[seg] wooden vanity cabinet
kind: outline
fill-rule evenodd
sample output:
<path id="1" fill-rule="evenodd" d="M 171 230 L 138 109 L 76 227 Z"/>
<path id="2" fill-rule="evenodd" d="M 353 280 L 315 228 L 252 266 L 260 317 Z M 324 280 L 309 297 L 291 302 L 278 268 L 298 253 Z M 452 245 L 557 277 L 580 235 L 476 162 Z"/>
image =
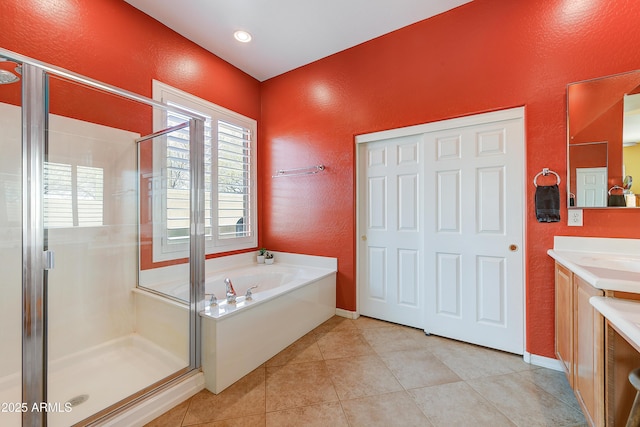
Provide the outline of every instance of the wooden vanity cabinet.
<path id="1" fill-rule="evenodd" d="M 573 388 L 589 424 L 593 426 L 604 426 L 605 417 L 604 412 L 604 386 L 605 382 L 604 373 L 605 352 L 604 343 L 604 318 L 588 301 L 593 296 L 604 296 L 604 291 L 593 287 L 578 276 L 574 276 L 574 303 L 575 307 L 574 318 L 574 377 Z"/>
<path id="2" fill-rule="evenodd" d="M 555 350 L 557 359 L 562 363 L 570 385 L 573 389 L 573 323 L 574 319 L 573 300 L 573 273 L 561 265 L 556 263 L 555 276 Z"/>
<path id="3" fill-rule="evenodd" d="M 570 384 L 575 393 L 586 419 L 591 426 L 605 426 L 604 386 L 605 382 L 604 373 L 605 350 L 604 345 L 604 319 L 588 301 L 593 296 L 604 296 L 604 291 L 595 288 L 561 265 L 556 264 L 556 355 L 563 365 Z"/>

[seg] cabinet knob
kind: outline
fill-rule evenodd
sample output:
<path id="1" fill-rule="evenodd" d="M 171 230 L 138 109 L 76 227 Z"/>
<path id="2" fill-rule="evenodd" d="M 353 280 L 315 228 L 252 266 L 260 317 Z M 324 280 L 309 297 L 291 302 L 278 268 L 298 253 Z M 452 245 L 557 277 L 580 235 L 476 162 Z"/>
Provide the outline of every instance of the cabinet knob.
<path id="1" fill-rule="evenodd" d="M 518 246 L 514 244 L 512 244 L 509 246 L 509 250 L 513 252 L 516 252 L 518 250 Z"/>
<path id="2" fill-rule="evenodd" d="M 361 238 L 362 241 L 366 241 L 367 240 L 367 236 L 366 235 L 362 235 Z"/>

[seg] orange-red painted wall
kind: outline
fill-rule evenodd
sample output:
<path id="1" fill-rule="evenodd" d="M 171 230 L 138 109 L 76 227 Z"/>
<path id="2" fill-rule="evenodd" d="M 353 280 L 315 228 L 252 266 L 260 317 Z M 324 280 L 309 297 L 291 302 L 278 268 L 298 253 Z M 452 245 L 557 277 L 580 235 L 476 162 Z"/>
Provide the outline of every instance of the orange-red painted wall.
<path id="1" fill-rule="evenodd" d="M 587 210 L 584 214 L 584 227 L 566 227 L 566 195 L 563 190 L 562 223 L 536 223 L 532 202 L 534 194 L 532 179 L 545 166 L 566 177 L 566 84 L 640 68 L 640 33 L 636 19 L 640 14 L 640 2 L 629 0 L 591 1 L 563 0 L 475 0 L 470 4 L 379 38 L 262 83 L 261 161 L 264 186 L 263 201 L 263 242 L 273 249 L 339 257 L 338 307 L 349 310 L 356 310 L 355 259 L 355 135 L 522 105 L 526 107 L 526 260 L 527 352 L 554 358 L 554 285 L 553 262 L 545 252 L 553 246 L 553 235 L 640 237 L 640 229 L 627 225 L 640 220 L 640 211 Z M 276 169 L 320 163 L 327 164 L 327 173 L 309 178 L 272 180 L 267 177 Z"/>
<path id="2" fill-rule="evenodd" d="M 274 78 L 262 84 L 121 1 L 109 0 L 3 0 L 0 4 L 2 23 L 0 46 L 150 97 L 151 80 L 155 78 L 259 121 L 261 212 L 261 245 L 273 249 L 339 257 L 338 308 L 356 310 L 355 259 L 355 135 L 375 131 L 522 105 L 526 106 L 527 166 L 526 252 L 527 260 L 527 351 L 553 358 L 553 264 L 545 251 L 553 245 L 553 235 L 578 235 L 640 238 L 640 231 L 631 226 L 640 213 L 628 210 L 587 210 L 582 228 L 537 223 L 532 208 L 533 176 L 545 166 L 566 175 L 566 84 L 640 68 L 640 33 L 637 29 L 640 3 L 634 0 L 585 1 L 569 0 L 480 0 Z M 271 179 L 274 170 L 320 163 L 326 163 L 326 173 L 303 179 Z"/>

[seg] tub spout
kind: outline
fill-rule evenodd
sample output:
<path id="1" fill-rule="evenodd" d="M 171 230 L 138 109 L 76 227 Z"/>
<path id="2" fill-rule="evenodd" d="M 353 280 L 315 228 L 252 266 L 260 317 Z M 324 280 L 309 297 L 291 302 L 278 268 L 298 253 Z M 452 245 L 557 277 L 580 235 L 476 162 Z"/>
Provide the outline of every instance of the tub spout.
<path id="1" fill-rule="evenodd" d="M 225 281 L 226 289 L 226 297 L 227 303 L 231 304 L 236 303 L 236 293 L 232 283 L 230 279 L 229 278 L 225 278 L 224 283 Z"/>

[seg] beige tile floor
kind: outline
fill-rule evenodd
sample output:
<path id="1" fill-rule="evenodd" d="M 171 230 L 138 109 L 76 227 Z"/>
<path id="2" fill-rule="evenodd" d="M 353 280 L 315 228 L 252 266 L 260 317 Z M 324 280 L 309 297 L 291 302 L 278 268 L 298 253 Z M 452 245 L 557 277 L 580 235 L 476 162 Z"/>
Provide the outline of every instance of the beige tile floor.
<path id="1" fill-rule="evenodd" d="M 211 427 L 234 426 L 436 426 L 582 426 L 586 423 L 563 373 L 528 365 L 518 356 L 434 336 L 427 336 L 419 330 L 364 317 L 355 320 L 333 317 L 224 391 L 216 395 L 204 390 L 151 422 L 147 426 L 206 426 Z"/>

